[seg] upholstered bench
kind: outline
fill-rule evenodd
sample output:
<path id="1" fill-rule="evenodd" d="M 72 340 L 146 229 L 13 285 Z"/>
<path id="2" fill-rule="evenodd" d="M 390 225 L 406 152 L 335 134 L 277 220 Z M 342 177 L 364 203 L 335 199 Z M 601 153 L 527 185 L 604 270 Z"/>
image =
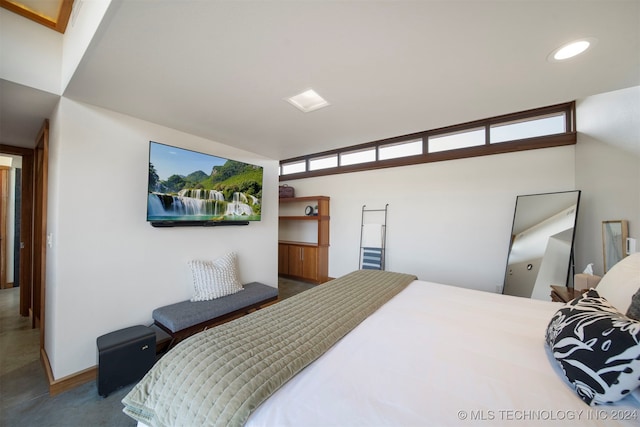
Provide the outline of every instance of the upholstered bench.
<path id="1" fill-rule="evenodd" d="M 208 301 L 184 301 L 155 309 L 152 314 L 154 324 L 161 328 L 171 335 L 172 339 L 170 347 L 189 336 L 213 326 L 215 326 L 245 315 L 260 308 L 267 306 L 276 301 L 278 297 L 278 289 L 256 282 L 243 285 L 245 290 Z"/>

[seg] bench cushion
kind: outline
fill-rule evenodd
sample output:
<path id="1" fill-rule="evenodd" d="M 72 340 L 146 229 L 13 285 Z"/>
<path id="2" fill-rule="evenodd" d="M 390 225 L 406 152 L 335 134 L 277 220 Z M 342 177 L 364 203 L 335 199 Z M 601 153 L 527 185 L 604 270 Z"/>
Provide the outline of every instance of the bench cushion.
<path id="1" fill-rule="evenodd" d="M 169 305 L 155 309 L 152 314 L 154 321 L 162 325 L 174 333 L 186 329 L 190 327 L 227 314 L 237 310 L 260 302 L 278 296 L 278 289 L 257 282 L 254 282 L 244 285 L 244 290 L 239 292 L 209 301 L 185 301 Z"/>

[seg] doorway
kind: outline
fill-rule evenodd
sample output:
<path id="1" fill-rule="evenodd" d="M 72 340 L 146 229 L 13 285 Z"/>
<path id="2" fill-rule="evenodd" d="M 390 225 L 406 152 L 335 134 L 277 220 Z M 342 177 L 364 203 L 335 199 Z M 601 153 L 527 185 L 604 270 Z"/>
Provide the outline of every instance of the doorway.
<path id="1" fill-rule="evenodd" d="M 4 260 L 4 277 L 7 283 L 6 287 L 17 294 L 15 299 L 19 301 L 16 316 L 29 317 L 33 315 L 33 283 L 32 279 L 33 261 L 32 253 L 33 249 L 33 244 L 32 240 L 33 232 L 34 199 L 33 195 L 34 159 L 34 149 L 4 145 L 0 145 L 0 157 L 6 157 L 11 158 L 11 166 L 7 173 L 7 199 L 2 199 L 3 207 L 0 211 L 0 217 L 4 217 L 7 231 L 2 234 L 8 238 L 3 238 L 1 259 Z"/>
<path id="2" fill-rule="evenodd" d="M 19 255 L 21 195 L 20 191 L 21 185 L 21 169 L 22 157 L 3 154 L 0 154 L 0 275 L 0 289 L 19 287 Z"/>
<path id="3" fill-rule="evenodd" d="M 6 380 L 5 371 L 19 372 L 19 368 L 31 363 L 43 363 L 47 373 L 47 362 L 41 357 L 45 352 L 45 323 L 44 308 L 45 304 L 46 234 L 49 122 L 45 120 L 35 142 L 35 148 L 26 148 L 4 145 L 0 145 L 0 156 L 12 157 L 21 167 L 15 168 L 7 182 L 6 200 L 2 197 L 2 204 L 4 208 L 0 209 L 0 218 L 5 217 L 8 231 L 13 228 L 13 256 L 9 256 L 7 245 L 3 246 L 1 259 L 6 259 L 4 274 L 13 261 L 12 275 L 2 275 L 13 279 L 7 281 L 7 289 L 0 289 L 0 331 L 0 345 L 4 348 L 0 355 L 0 377 Z M 0 183 L 0 190 L 5 186 Z M 12 193 L 14 198 L 9 202 Z M 14 283 L 9 288 L 8 283 Z M 7 214 L 2 213 L 6 208 Z"/>
<path id="4" fill-rule="evenodd" d="M 0 356 L 0 375 L 1 381 L 11 383 L 13 387 L 21 387 L 20 382 L 14 383 L 12 375 L 34 364 L 40 364 L 40 330 L 34 327 L 30 316 L 32 312 L 31 265 L 31 244 L 32 202 L 33 194 L 31 182 L 32 176 L 33 149 L 28 149 L 1 145 L 0 150 L 0 161 L 4 168 L 0 173 L 0 192 L 2 196 L 0 211 L 0 226 L 2 237 L 0 244 L 0 258 L 2 265 L 2 279 L 0 283 L 0 344 L 3 350 Z"/>

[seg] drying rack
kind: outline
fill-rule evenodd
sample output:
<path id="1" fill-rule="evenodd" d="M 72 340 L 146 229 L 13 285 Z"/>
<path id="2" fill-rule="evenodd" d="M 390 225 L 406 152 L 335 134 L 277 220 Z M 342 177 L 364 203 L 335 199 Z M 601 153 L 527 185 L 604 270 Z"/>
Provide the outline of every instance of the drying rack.
<path id="1" fill-rule="evenodd" d="M 381 270 L 385 270 L 386 246 L 386 227 L 388 208 L 389 204 L 386 204 L 384 209 L 367 209 L 365 204 L 362 207 L 360 245 L 360 256 L 359 269 Z M 369 219 L 374 216 L 378 218 L 380 222 L 365 222 L 366 217 Z M 373 233 L 373 235 L 365 235 L 365 233 Z M 376 235 L 379 231 L 380 235 Z M 374 244 L 371 244 L 372 240 Z"/>

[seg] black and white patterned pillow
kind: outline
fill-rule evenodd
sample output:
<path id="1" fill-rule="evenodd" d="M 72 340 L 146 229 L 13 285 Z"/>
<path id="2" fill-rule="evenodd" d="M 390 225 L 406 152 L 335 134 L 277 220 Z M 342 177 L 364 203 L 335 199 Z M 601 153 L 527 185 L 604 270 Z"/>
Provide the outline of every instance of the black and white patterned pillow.
<path id="1" fill-rule="evenodd" d="M 548 326 L 546 333 L 546 341 L 569 382 L 573 385 L 579 397 L 589 405 L 611 403 L 621 399 L 640 386 L 640 322 L 629 318 L 617 310 L 592 288 L 580 297 L 568 303 L 555 313 Z"/>

